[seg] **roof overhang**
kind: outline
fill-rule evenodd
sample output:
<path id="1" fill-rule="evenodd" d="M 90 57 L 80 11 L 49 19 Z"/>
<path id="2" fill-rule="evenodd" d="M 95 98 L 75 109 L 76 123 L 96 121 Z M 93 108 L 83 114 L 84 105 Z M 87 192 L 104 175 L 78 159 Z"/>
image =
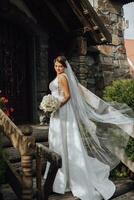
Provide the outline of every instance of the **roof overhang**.
<path id="1" fill-rule="evenodd" d="M 68 3 L 73 11 L 80 21 L 83 26 L 83 34 L 86 34 L 88 40 L 88 35 L 93 40 L 95 44 L 111 43 L 112 39 L 112 37 L 110 33 L 105 26 L 103 21 L 101 19 L 97 14 L 94 9 L 91 5 L 89 1 L 87 0 L 78 0 L 80 1 L 72 0 L 67 0 Z"/>
<path id="2" fill-rule="evenodd" d="M 88 0 L 78 0 L 80 1 L 72 0 L 48 0 L 29 0 L 23 0 L 37 21 L 37 24 L 41 25 L 44 29 L 48 30 L 56 36 L 54 37 L 60 37 L 63 35 L 71 37 L 79 34 L 85 36 L 91 45 L 97 45 L 102 44 L 111 43 L 112 39 L 111 35 L 105 26 L 104 23 L 95 11 Z"/>
<path id="3" fill-rule="evenodd" d="M 114 1 L 124 4 L 122 5 L 129 3 L 134 2 L 134 0 L 112 0 L 110 1 Z"/>

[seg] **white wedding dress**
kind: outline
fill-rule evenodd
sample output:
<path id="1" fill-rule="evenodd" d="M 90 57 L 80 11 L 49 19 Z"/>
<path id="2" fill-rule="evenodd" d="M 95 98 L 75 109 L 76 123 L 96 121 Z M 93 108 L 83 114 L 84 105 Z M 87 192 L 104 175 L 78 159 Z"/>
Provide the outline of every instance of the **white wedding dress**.
<path id="1" fill-rule="evenodd" d="M 110 198 L 114 194 L 115 190 L 115 186 L 111 180 L 110 182 L 109 178 L 110 167 L 104 164 L 97 159 L 89 156 L 88 155 L 84 145 L 82 141 L 78 125 L 75 114 L 72 107 L 71 100 L 69 100 L 66 104 L 59 109 L 50 119 L 49 136 L 49 148 L 54 151 L 61 155 L 62 159 L 62 168 L 58 170 L 54 183 L 53 188 L 54 192 L 63 194 L 67 191 L 71 191 L 73 195 L 83 200 L 100 200 L 104 199 L 106 200 Z M 50 88 L 52 95 L 56 97 L 60 100 L 64 99 L 63 98 L 63 92 L 59 91 L 58 84 L 58 77 L 50 83 Z M 47 163 L 47 169 L 44 176 L 45 178 L 49 167 L 49 163 Z"/>

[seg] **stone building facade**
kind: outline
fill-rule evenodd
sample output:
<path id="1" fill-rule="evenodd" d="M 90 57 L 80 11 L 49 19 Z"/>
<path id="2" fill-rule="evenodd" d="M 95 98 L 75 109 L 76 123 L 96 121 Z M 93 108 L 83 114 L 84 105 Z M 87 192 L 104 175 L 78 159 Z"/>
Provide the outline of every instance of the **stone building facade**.
<path id="1" fill-rule="evenodd" d="M 93 46 L 89 44 L 88 45 L 88 50 L 86 55 L 80 55 L 78 60 L 78 57 L 72 58 L 73 62 L 72 63 L 74 67 L 75 70 L 76 67 L 76 72 L 78 77 L 82 84 L 83 84 L 98 95 L 102 97 L 104 87 L 110 84 L 111 84 L 112 81 L 120 78 L 124 78 L 129 77 L 129 65 L 127 60 L 126 51 L 124 43 L 124 28 L 125 22 L 123 10 L 123 6 L 124 4 L 132 2 L 131 0 L 130 1 L 98 0 L 88 0 L 91 4 L 105 25 L 105 26 L 112 36 L 112 42 L 104 45 Z"/>
<path id="2" fill-rule="evenodd" d="M 129 3 L 133 1 L 122 1 L 102 0 L 89 0 L 92 5 L 95 9 L 98 14 L 105 23 L 106 28 L 109 30 L 112 35 L 112 43 L 107 45 L 98 46 L 98 48 L 100 52 L 99 58 L 100 58 L 99 62 L 101 66 L 102 72 L 103 70 L 104 86 L 108 85 L 114 80 L 120 78 L 124 78 L 129 76 L 129 69 L 127 60 L 126 51 L 124 44 L 124 28 L 125 22 L 123 10 L 123 6 L 125 3 Z"/>
<path id="3" fill-rule="evenodd" d="M 101 97 L 104 86 L 109 84 L 113 79 L 124 76 L 129 68 L 126 59 L 126 54 L 124 46 L 123 29 L 123 16 L 122 5 L 127 1 L 101 0 L 81 0 L 77 2 L 73 0 L 56 1 L 56 3 L 51 0 L 47 1 L 37 0 L 0 0 L 0 21 L 2 29 L 0 31 L 0 89 L 3 90 L 15 107 L 16 113 L 15 119 L 17 123 L 34 123 L 38 122 L 38 107 L 41 100 L 42 96 L 50 92 L 48 86 L 50 81 L 54 78 L 55 74 L 53 66 L 53 59 L 60 54 L 64 54 L 70 62 L 80 82 L 92 91 Z"/>

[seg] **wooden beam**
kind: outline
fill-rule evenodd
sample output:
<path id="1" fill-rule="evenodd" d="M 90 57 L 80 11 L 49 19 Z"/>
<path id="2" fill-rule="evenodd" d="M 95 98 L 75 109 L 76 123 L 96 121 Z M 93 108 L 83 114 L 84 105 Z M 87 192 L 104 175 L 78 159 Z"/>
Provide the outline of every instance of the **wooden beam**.
<path id="1" fill-rule="evenodd" d="M 96 44 L 99 44 L 100 42 L 99 38 L 98 37 L 93 28 L 93 27 L 86 18 L 82 12 L 76 4 L 74 0 L 67 0 L 68 3 L 72 9 L 72 10 L 74 13 L 78 18 L 82 24 L 84 28 L 83 31 L 84 29 L 83 33 L 84 35 L 87 31 L 88 32 L 92 40 L 95 41 Z"/>
<path id="2" fill-rule="evenodd" d="M 83 14 L 89 23 L 93 30 L 94 38 L 97 39 L 95 40 L 100 42 L 98 43 L 106 43 L 107 41 L 107 40 L 104 34 L 103 33 L 102 28 L 98 25 L 98 21 L 94 18 L 94 16 L 95 15 L 99 18 L 95 11 L 94 10 L 92 6 L 91 6 L 89 10 L 88 7 L 86 4 L 87 3 L 91 4 L 89 2 L 81 0 L 79 6 L 82 11 Z M 92 14 L 94 13 L 94 15 Z"/>
<path id="3" fill-rule="evenodd" d="M 90 37 L 96 44 L 102 44 L 102 43 L 106 43 L 107 42 L 107 40 L 104 34 L 103 34 L 103 32 L 101 31 L 101 27 L 98 25 L 98 23 L 94 20 L 94 16 L 92 16 L 92 14 L 93 12 L 97 15 L 93 8 L 91 7 L 91 10 L 88 10 L 86 7 L 83 7 L 83 5 L 82 2 L 84 2 L 82 0 L 76 4 L 75 0 L 67 0 L 68 3 L 71 7 L 74 13 L 75 13 L 79 20 L 80 20 L 80 22 L 83 24 L 83 27 L 84 29 L 83 29 L 84 31 L 83 31 L 83 34 L 86 34 L 86 33 L 89 34 Z M 93 12 L 90 11 L 92 10 Z M 79 4 L 77 5 L 77 4 Z M 99 17 L 97 16 L 99 18 Z M 87 37 L 88 37 L 88 36 Z"/>
<path id="4" fill-rule="evenodd" d="M 107 40 L 109 42 L 113 41 L 112 40 L 112 37 L 110 33 L 104 25 L 101 19 L 97 14 L 91 5 L 89 1 L 85 0 L 80 0 L 81 6 L 86 9 L 85 13 L 86 19 L 87 17 L 91 24 L 92 22 L 94 25 L 99 27 L 99 29 L 95 31 L 98 31 L 98 34 L 100 31 L 100 34 L 101 38 L 100 38 L 102 41 Z M 90 18 L 89 16 L 90 14 Z"/>
<path id="5" fill-rule="evenodd" d="M 43 34 L 44 31 L 41 26 L 33 21 L 33 20 L 26 16 L 26 14 L 24 13 L 15 6 L 11 4 L 10 5 L 10 9 L 7 11 L 3 12 L 2 13 L 0 9 L 0 17 L 14 23 L 23 28 L 26 29 L 28 34 L 33 35 L 38 35 Z"/>
<path id="6" fill-rule="evenodd" d="M 0 10 L 5 11 L 9 10 L 10 4 L 9 0 L 0 0 Z"/>
<path id="7" fill-rule="evenodd" d="M 68 33 L 70 32 L 70 28 L 69 27 L 65 22 L 63 19 L 63 18 L 60 14 L 56 8 L 57 7 L 53 7 L 55 6 L 49 1 L 51 0 L 47 1 L 49 0 L 44 0 L 44 1 L 47 6 L 51 11 L 53 15 L 57 18 L 60 23 L 65 31 Z"/>
<path id="8" fill-rule="evenodd" d="M 68 4 L 69 4 L 73 11 L 80 21 L 84 26 L 88 26 L 90 24 L 88 22 L 83 15 L 83 14 L 78 8 L 76 5 L 76 3 L 72 0 L 67 0 Z M 90 26 L 89 28 L 91 30 L 92 30 Z"/>

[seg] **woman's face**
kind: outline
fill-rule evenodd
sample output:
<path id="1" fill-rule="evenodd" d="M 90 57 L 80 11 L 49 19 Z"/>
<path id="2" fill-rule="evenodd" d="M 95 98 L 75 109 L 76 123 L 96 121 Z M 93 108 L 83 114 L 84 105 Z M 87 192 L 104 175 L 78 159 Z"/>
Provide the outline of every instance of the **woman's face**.
<path id="1" fill-rule="evenodd" d="M 55 70 L 57 74 L 65 73 L 64 72 L 65 68 L 62 64 L 57 61 L 56 61 L 54 65 Z"/>

